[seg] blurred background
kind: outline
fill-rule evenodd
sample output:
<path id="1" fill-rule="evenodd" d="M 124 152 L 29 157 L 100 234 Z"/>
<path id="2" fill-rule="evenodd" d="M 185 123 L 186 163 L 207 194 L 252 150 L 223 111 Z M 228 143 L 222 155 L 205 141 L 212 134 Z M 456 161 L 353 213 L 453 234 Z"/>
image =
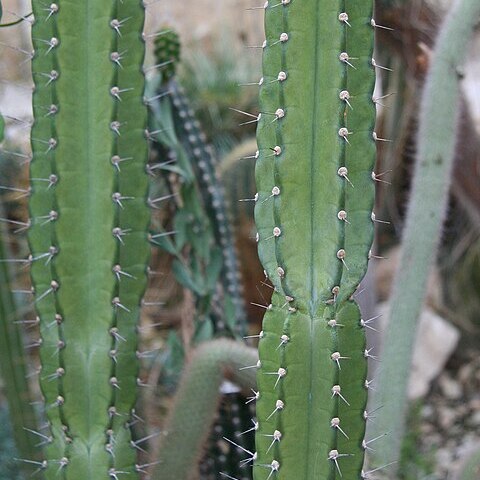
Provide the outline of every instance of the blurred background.
<path id="1" fill-rule="evenodd" d="M 400 479 L 451 479 L 469 452 L 480 447 L 480 31 L 472 45 L 463 73 L 463 96 L 456 157 L 447 218 L 436 266 L 432 272 L 416 345 L 410 383 L 409 430 L 403 446 Z M 245 334 L 254 335 L 260 330 L 263 308 L 272 292 L 263 283 L 264 275 L 257 258 L 252 203 L 239 201 L 253 198 L 255 191 L 252 156 L 256 151 L 255 124 L 239 125 L 251 119 L 235 110 L 258 114 L 257 87 L 239 85 L 258 82 L 261 75 L 261 46 L 263 38 L 262 0 L 198 0 L 189 3 L 170 0 L 149 0 L 146 34 L 148 50 L 146 65 L 154 65 L 154 34 L 168 29 L 178 33 L 181 45 L 181 56 L 176 76 L 209 144 L 218 181 L 223 184 L 238 257 L 246 317 Z M 386 308 L 393 276 L 398 264 L 399 247 L 415 157 L 418 105 L 435 35 L 451 0 L 376 0 L 376 22 L 394 30 L 377 29 L 376 61 L 390 69 L 379 75 L 377 89 L 385 98 L 379 112 L 376 130 L 381 138 L 392 140 L 381 145 L 376 171 L 383 180 L 377 192 L 376 216 L 390 223 L 378 224 L 372 261 L 359 298 L 365 315 L 372 317 Z M 147 392 L 144 401 L 148 417 L 159 427 L 170 404 L 182 363 L 197 335 L 216 335 L 223 327 L 214 321 L 211 333 L 192 333 L 188 323 L 193 302 L 188 290 L 171 271 L 172 260 L 166 252 L 153 255 L 152 269 L 160 273 L 151 282 L 146 298 L 162 302 L 165 306 L 146 309 L 142 318 L 144 342 L 148 349 L 157 352 L 145 368 L 149 381 L 161 387 Z M 25 162 L 29 154 L 29 124 L 31 117 L 31 80 L 28 53 L 31 49 L 28 20 L 17 26 L 0 30 L 0 110 L 7 121 L 6 137 L 0 155 L 0 184 L 26 188 L 29 182 Z M 12 437 L 7 431 L 5 396 L 0 383 L 0 479 L 16 479 Z M 19 221 L 28 217 L 26 197 L 4 190 L 0 195 L 4 217 Z M 18 15 L 30 12 L 29 2 L 22 0 L 3 0 L 4 22 L 17 20 Z M 27 242 L 11 228 L 3 231 L 8 248 L 20 258 L 27 256 Z M 163 207 L 157 220 L 165 227 L 173 222 L 180 206 Z M 28 288 L 28 272 L 16 268 L 13 283 L 15 289 Z M 382 340 L 380 332 L 371 331 L 371 340 L 380 350 Z M 30 317 L 23 294 L 16 294 L 16 300 Z M 28 346 L 32 330 L 24 329 L 22 342 Z M 30 362 L 35 370 L 36 352 L 29 348 Z M 226 449 L 212 435 L 213 448 Z M 167 177 L 159 188 L 169 190 Z M 205 478 L 212 478 L 205 465 Z M 32 376 L 32 390 L 38 389 Z"/>

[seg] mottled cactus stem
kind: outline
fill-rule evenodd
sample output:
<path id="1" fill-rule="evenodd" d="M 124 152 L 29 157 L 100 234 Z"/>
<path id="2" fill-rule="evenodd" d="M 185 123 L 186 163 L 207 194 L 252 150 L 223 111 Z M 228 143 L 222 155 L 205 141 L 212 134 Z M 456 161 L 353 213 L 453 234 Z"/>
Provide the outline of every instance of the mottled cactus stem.
<path id="1" fill-rule="evenodd" d="M 35 51 L 32 66 L 35 88 L 33 103 L 35 121 L 32 131 L 31 185 L 29 241 L 33 260 L 31 270 L 37 312 L 40 318 L 42 371 L 40 377 L 50 429 L 50 440 L 45 449 L 45 461 L 42 468 L 47 479 L 115 480 L 123 474 L 136 479 L 136 453 L 130 445 L 130 432 L 125 426 L 136 398 L 136 328 L 149 251 L 146 232 L 150 215 L 146 206 L 147 178 L 144 171 L 147 149 L 145 138 L 146 110 L 142 102 L 144 83 L 142 69 L 144 50 L 142 36 L 144 10 L 140 1 L 97 0 L 46 2 L 33 0 L 35 20 L 31 34 Z"/>
<path id="2" fill-rule="evenodd" d="M 375 102 L 372 98 L 375 76 L 373 56 L 372 0 L 270 0 L 265 7 L 266 40 L 263 57 L 263 78 L 260 83 L 260 116 L 257 129 L 258 151 L 256 174 L 258 193 L 255 209 L 260 259 L 276 291 L 265 315 L 259 348 L 256 454 L 252 458 L 255 480 L 276 479 L 321 480 L 366 478 L 368 473 L 363 471 L 367 392 L 367 357 L 371 355 L 365 345 L 364 323 L 357 306 L 351 298 L 366 270 L 373 233 L 375 139 Z"/>

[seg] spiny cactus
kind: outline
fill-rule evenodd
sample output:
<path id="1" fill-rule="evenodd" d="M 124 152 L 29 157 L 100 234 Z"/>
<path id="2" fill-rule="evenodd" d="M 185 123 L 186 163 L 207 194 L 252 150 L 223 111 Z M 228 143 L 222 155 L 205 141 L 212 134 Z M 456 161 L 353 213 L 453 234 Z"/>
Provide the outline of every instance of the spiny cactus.
<path id="1" fill-rule="evenodd" d="M 169 84 L 169 89 L 173 106 L 172 110 L 174 121 L 185 149 L 193 161 L 193 168 L 196 174 L 205 206 L 212 223 L 216 243 L 220 246 L 223 255 L 223 265 L 221 274 L 222 284 L 225 291 L 226 302 L 233 304 L 233 319 L 227 323 L 235 325 L 235 334 L 244 334 L 246 330 L 245 325 L 246 320 L 242 296 L 242 289 L 234 235 L 230 222 L 227 202 L 224 189 L 216 171 L 216 164 L 212 148 L 206 144 L 206 139 L 184 92 L 181 86 L 172 80 Z"/>
<path id="2" fill-rule="evenodd" d="M 176 204 L 175 216 L 165 232 L 154 238 L 153 242 L 174 257 L 172 270 L 178 282 L 193 293 L 195 305 L 195 329 L 202 337 L 211 338 L 212 333 L 225 331 L 233 333 L 235 320 L 230 325 L 224 323 L 224 308 L 220 308 L 220 319 L 213 308 L 213 300 L 216 294 L 219 276 L 222 269 L 222 260 L 221 249 L 215 242 L 211 222 L 201 203 L 198 186 L 190 159 L 178 138 L 173 120 L 172 106 L 164 91 L 159 94 L 153 89 L 151 97 L 162 97 L 150 102 L 151 113 L 150 120 L 151 130 L 157 133 L 153 148 L 160 158 L 167 157 L 171 159 L 166 162 L 153 163 L 148 167 L 152 173 L 161 172 L 164 181 L 163 188 L 155 178 L 151 186 L 159 192 L 153 196 L 159 199 L 155 204 L 156 208 L 161 209 L 169 199 L 173 198 Z M 178 174 L 172 181 L 172 172 Z M 193 341 L 198 341 L 195 334 Z"/>
<path id="3" fill-rule="evenodd" d="M 176 236 L 171 243 L 166 237 L 160 244 L 168 251 L 178 253 L 188 245 L 192 274 L 177 261 L 175 273 L 182 284 L 192 289 L 196 297 L 212 295 L 211 301 L 203 302 L 208 308 L 206 313 L 214 312 L 215 333 L 226 332 L 230 335 L 241 335 L 245 333 L 245 316 L 235 243 L 228 215 L 224 190 L 215 171 L 215 158 L 211 147 L 206 144 L 206 139 L 184 92 L 174 76 L 180 57 L 180 40 L 172 29 L 165 28 L 156 35 L 155 46 L 156 63 L 162 66 L 159 79 L 148 84 L 154 101 L 150 102 L 152 130 L 159 131 L 158 140 L 154 145 L 155 150 L 163 157 L 166 151 L 176 162 L 177 171 L 181 176 L 181 185 L 174 224 Z M 163 173 L 167 184 L 171 185 L 169 165 L 158 170 Z M 217 285 L 217 276 L 210 273 L 220 265 L 220 285 Z M 207 281 L 200 280 L 202 269 L 206 272 Z M 192 227 L 198 223 L 196 231 Z M 222 259 L 216 255 L 221 252 Z M 211 284 L 210 290 L 204 291 Z"/>
<path id="4" fill-rule="evenodd" d="M 259 255 L 266 274 L 275 287 L 275 293 L 265 315 L 259 346 L 256 452 L 252 459 L 255 479 L 360 479 L 369 476 L 363 469 L 364 458 L 367 391 L 370 385 L 367 379 L 367 357 L 371 356 L 365 345 L 365 324 L 357 306 L 351 298 L 366 270 L 373 236 L 375 217 L 373 213 L 375 182 L 375 101 L 372 97 L 376 65 L 372 57 L 374 32 L 371 0 L 332 2 L 328 0 L 281 0 L 265 3 L 266 40 L 263 51 L 263 77 L 260 83 L 260 114 L 258 119 L 256 177 L 258 193 L 255 209 Z"/>
<path id="5" fill-rule="evenodd" d="M 35 412 L 31 403 L 28 379 L 27 359 L 24 353 L 24 337 L 20 329 L 20 324 L 35 325 L 37 320 L 24 321 L 19 319 L 19 309 L 14 297 L 11 292 L 12 288 L 12 272 L 7 262 L 0 261 L 0 372 L 6 398 L 8 402 L 9 418 L 13 429 L 13 435 L 18 451 L 24 457 L 35 457 L 39 455 L 35 445 L 39 442 L 28 430 L 34 429 L 36 424 Z M 9 258 L 8 248 L 6 240 L 7 233 L 5 228 L 0 228 L 0 259 Z M 0 206 L 1 217 L 4 217 L 3 205 Z M 14 463 L 12 458 L 8 463 Z M 2 431 L 3 438 L 6 431 Z"/>
<path id="6" fill-rule="evenodd" d="M 62 2 L 48 4 L 34 0 L 32 36 L 35 53 L 32 60 L 32 70 L 35 87 L 33 98 L 34 123 L 31 135 L 33 156 L 30 167 L 31 188 L 28 238 L 32 253 L 31 275 L 35 293 L 35 306 L 40 318 L 41 337 L 38 341 L 42 366 L 40 380 L 50 431 L 41 431 L 48 439 L 44 462 L 39 465 L 46 478 L 85 479 L 115 479 L 124 472 L 134 479 L 141 467 L 135 467 L 136 453 L 130 444 L 130 431 L 125 427 L 135 402 L 138 368 L 136 358 L 137 345 L 136 328 L 141 298 L 146 282 L 146 264 L 149 254 L 147 235 L 149 216 L 146 200 L 148 181 L 144 169 L 147 153 L 145 137 L 146 109 L 143 103 L 144 78 L 143 74 L 144 44 L 141 35 L 144 19 L 144 6 L 138 1 Z"/>

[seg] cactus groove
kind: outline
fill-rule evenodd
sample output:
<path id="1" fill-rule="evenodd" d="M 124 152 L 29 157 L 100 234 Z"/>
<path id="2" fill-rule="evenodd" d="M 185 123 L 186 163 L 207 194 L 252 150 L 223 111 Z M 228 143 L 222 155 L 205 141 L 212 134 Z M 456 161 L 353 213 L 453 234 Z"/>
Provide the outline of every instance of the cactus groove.
<path id="1" fill-rule="evenodd" d="M 40 377 L 52 437 L 45 449 L 46 460 L 42 466 L 46 479 L 112 479 L 122 472 L 135 479 L 135 451 L 130 447 L 130 431 L 124 427 L 134 406 L 137 377 L 136 345 L 136 324 L 146 279 L 146 264 L 149 253 L 147 234 L 149 215 L 145 200 L 148 181 L 144 171 L 147 149 L 145 137 L 146 109 L 142 102 L 144 83 L 142 68 L 144 53 L 142 36 L 144 12 L 141 2 L 109 0 L 73 2 L 64 0 L 50 4 L 33 0 L 35 20 L 31 33 L 35 51 L 32 66 L 35 88 L 33 103 L 35 121 L 31 136 L 33 155 L 30 170 L 32 189 L 30 204 L 31 225 L 28 233 L 32 256 L 31 276 L 35 291 L 35 305 L 40 318 L 42 371 Z"/>
<path id="2" fill-rule="evenodd" d="M 259 351 L 256 452 L 253 459 L 255 479 L 363 479 L 365 416 L 368 386 L 365 335 L 358 307 L 351 298 L 366 271 L 374 231 L 374 181 L 372 175 L 375 159 L 375 103 L 372 97 L 375 78 L 371 0 L 279 0 L 267 2 L 265 9 L 266 42 L 263 52 L 263 76 L 260 89 L 260 116 L 257 129 L 258 153 L 256 176 L 258 195 L 255 208 L 259 255 L 268 277 L 276 289 L 265 316 Z"/>

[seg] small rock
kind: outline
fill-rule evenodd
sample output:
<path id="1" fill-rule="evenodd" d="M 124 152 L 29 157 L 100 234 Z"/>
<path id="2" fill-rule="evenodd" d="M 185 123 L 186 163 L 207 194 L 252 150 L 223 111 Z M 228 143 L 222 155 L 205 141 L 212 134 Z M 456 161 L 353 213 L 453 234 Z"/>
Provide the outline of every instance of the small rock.
<path id="1" fill-rule="evenodd" d="M 443 369 L 447 361 L 455 350 L 460 337 L 459 330 L 448 321 L 441 317 L 426 305 L 421 313 L 417 328 L 412 365 L 409 382 L 408 395 L 409 400 L 415 400 L 424 397 L 428 392 L 433 381 L 440 373 Z M 388 304 L 383 303 L 378 306 L 378 313 L 381 314 L 379 330 L 384 333 L 388 327 Z"/>
<path id="2" fill-rule="evenodd" d="M 456 400 L 461 398 L 463 394 L 462 388 L 459 382 L 451 378 L 447 374 L 443 374 L 439 379 L 438 383 L 445 397 L 452 400 Z"/>
<path id="3" fill-rule="evenodd" d="M 444 430 L 448 430 L 454 425 L 456 418 L 456 413 L 453 409 L 442 407 L 444 408 L 439 409 L 438 414 L 438 420 L 439 424 Z"/>
<path id="4" fill-rule="evenodd" d="M 433 416 L 434 412 L 434 409 L 432 405 L 426 404 L 424 406 L 423 404 L 421 411 L 421 415 L 422 419 L 429 419 Z"/>
<path id="5" fill-rule="evenodd" d="M 468 408 L 471 410 L 478 411 L 480 411 L 480 398 L 475 398 L 471 400 L 470 400 L 468 404 Z"/>
<path id="6" fill-rule="evenodd" d="M 474 427 L 480 426 L 480 411 L 476 411 L 471 415 L 467 416 L 467 418 L 466 419 L 468 424 Z"/>
<path id="7" fill-rule="evenodd" d="M 416 339 L 409 388 L 409 399 L 416 399 L 426 395 L 430 387 L 431 383 L 443 369 L 447 361 L 456 348 L 460 335 L 459 331 L 449 322 L 438 315 L 432 310 L 426 307 L 422 312 L 419 322 L 418 331 Z M 463 394 L 459 385 L 460 395 Z"/>
<path id="8" fill-rule="evenodd" d="M 467 384 L 470 380 L 472 377 L 473 372 L 475 368 L 475 366 L 471 363 L 467 363 L 461 367 L 458 373 L 458 377 L 459 381 L 463 384 Z"/>
<path id="9" fill-rule="evenodd" d="M 469 413 L 469 409 L 467 405 L 463 404 L 461 404 L 456 407 L 457 411 L 457 413 L 459 416 L 463 416 Z"/>
<path id="10" fill-rule="evenodd" d="M 436 456 L 437 462 L 440 467 L 445 469 L 449 469 L 451 464 L 452 464 L 453 458 L 453 453 L 450 449 L 446 448 L 442 448 L 437 451 Z"/>
<path id="11" fill-rule="evenodd" d="M 423 423 L 421 424 L 420 424 L 419 428 L 422 435 L 424 437 L 428 435 L 433 435 L 436 429 L 435 428 L 432 424 L 428 423 Z"/>

